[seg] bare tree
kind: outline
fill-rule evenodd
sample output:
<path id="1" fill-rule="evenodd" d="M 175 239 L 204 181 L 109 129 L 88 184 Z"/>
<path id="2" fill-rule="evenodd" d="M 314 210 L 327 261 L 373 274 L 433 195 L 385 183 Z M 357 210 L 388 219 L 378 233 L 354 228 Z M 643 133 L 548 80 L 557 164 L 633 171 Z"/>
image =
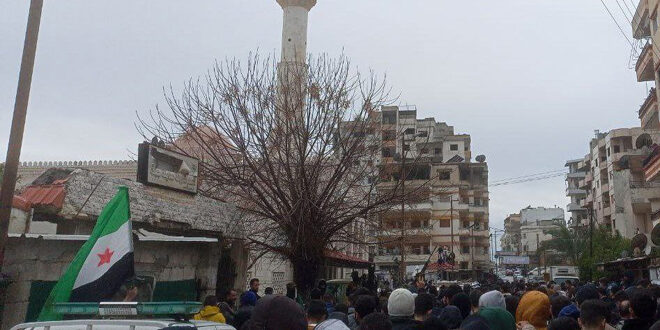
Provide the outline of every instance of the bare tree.
<path id="1" fill-rule="evenodd" d="M 348 227 L 357 221 L 365 221 L 401 202 L 408 192 L 402 192 L 397 182 L 387 190 L 376 193 L 376 187 L 382 178 L 378 161 L 381 157 L 380 120 L 376 111 L 381 105 L 392 102 L 384 79 L 379 79 L 372 73 L 363 75 L 356 71 L 345 57 L 334 59 L 324 56 L 308 59 L 307 65 L 274 65 L 274 61 L 253 55 L 244 63 L 233 59 L 216 64 L 204 78 L 188 81 L 180 94 L 174 92 L 172 88 L 166 93 L 167 109 L 156 108 L 148 118 L 141 118 L 139 127 L 144 138 L 158 137 L 178 151 L 201 159 L 200 172 L 203 182 L 203 193 L 235 203 L 245 214 L 239 225 L 251 249 L 278 253 L 290 261 L 294 269 L 294 279 L 300 291 L 307 293 L 313 286 L 323 262 L 325 249 L 337 242 L 364 242 L 364 237 L 351 238 Z"/>

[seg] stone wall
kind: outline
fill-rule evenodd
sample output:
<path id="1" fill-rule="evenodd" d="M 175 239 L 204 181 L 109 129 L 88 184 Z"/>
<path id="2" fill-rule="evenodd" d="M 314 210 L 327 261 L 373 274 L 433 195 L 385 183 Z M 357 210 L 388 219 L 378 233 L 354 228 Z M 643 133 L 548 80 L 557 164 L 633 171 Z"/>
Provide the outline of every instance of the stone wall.
<path id="1" fill-rule="evenodd" d="M 10 276 L 13 282 L 8 287 L 2 319 L 2 329 L 8 329 L 15 325 L 24 321 L 28 306 L 31 281 L 57 281 L 66 269 L 85 240 L 51 240 L 24 237 L 22 238 L 10 238 L 6 251 L 3 271 Z M 137 241 L 135 243 L 135 265 L 137 274 L 153 276 L 157 281 L 171 281 L 197 279 L 200 285 L 198 294 L 201 299 L 209 294 L 215 294 L 216 276 L 220 254 L 219 243 L 181 242 L 159 241 Z"/>

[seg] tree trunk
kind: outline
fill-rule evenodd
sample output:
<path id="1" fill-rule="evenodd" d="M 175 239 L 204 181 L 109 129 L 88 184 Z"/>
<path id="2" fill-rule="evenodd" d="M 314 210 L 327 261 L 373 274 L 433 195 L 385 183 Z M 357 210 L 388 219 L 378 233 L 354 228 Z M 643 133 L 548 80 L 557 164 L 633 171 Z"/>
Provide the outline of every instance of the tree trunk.
<path id="1" fill-rule="evenodd" d="M 322 257 L 316 258 L 302 258 L 292 261 L 293 267 L 293 273 L 294 281 L 298 290 L 298 295 L 302 297 L 306 303 L 310 300 L 310 292 L 315 286 L 322 261 Z"/>

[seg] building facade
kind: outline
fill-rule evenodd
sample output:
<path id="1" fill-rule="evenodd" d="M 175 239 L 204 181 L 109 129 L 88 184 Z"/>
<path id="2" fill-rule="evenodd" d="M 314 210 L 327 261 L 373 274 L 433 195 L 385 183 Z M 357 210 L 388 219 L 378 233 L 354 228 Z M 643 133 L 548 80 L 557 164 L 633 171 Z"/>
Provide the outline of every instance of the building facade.
<path id="1" fill-rule="evenodd" d="M 522 253 L 531 257 L 536 256 L 542 242 L 552 239 L 552 235 L 547 232 L 556 228 L 565 221 L 564 216 L 564 209 L 556 207 L 551 208 L 539 207 L 534 208 L 528 207 L 520 211 L 520 218 L 521 224 L 520 228 L 521 236 Z"/>
<path id="2" fill-rule="evenodd" d="M 605 133 L 597 131 L 589 143 L 589 152 L 582 159 L 569 161 L 565 164 L 569 170 L 566 179 L 567 188 L 566 193 L 570 200 L 568 211 L 572 213 L 569 223 L 571 227 L 587 226 L 592 216 L 595 224 L 604 225 L 630 239 L 637 233 L 649 233 L 652 227 L 650 218 L 653 201 L 660 197 L 660 189 L 654 189 L 654 184 L 646 182 L 644 175 L 644 161 L 652 151 L 652 146 L 660 141 L 660 135 L 657 130 L 646 130 L 639 127 L 614 129 Z"/>
<path id="3" fill-rule="evenodd" d="M 632 21 L 632 34 L 641 46 L 635 67 L 637 81 L 646 83 L 650 88 L 647 96 L 643 101 L 638 111 L 641 127 L 653 136 L 660 127 L 658 104 L 658 97 L 660 92 L 657 87 L 660 82 L 660 51 L 658 47 L 660 40 L 660 19 L 658 15 L 659 0 L 640 0 Z M 623 211 L 635 214 L 634 221 L 629 227 L 636 232 L 638 228 L 652 228 L 660 222 L 660 162 L 660 149 L 657 145 L 653 145 L 649 155 L 644 155 L 641 165 L 642 174 L 636 176 L 634 187 L 630 187 L 630 192 L 625 191 L 620 194 L 625 197 L 629 195 L 636 201 L 643 201 L 642 205 L 635 203 L 630 207 L 626 207 Z M 622 181 L 626 178 L 618 178 Z"/>
<path id="4" fill-rule="evenodd" d="M 522 251 L 521 230 L 521 213 L 515 213 L 508 216 L 504 221 L 504 233 L 500 240 L 501 246 L 502 251 L 507 252 L 515 252 L 515 255 L 520 255 Z"/>
<path id="5" fill-rule="evenodd" d="M 400 184 L 398 174 L 403 161 L 414 162 L 414 174 L 405 177 L 405 187 L 416 191 L 415 201 L 406 202 L 404 208 L 396 207 L 378 217 L 379 228 L 372 232 L 374 238 L 373 259 L 377 270 L 382 273 L 397 274 L 402 257 L 410 275 L 428 261 L 434 262 L 438 260 L 438 250 L 442 248 L 452 251 L 456 257 L 452 276 L 456 278 L 472 278 L 489 269 L 489 219 L 488 168 L 483 156 L 478 157 L 479 162 L 472 162 L 470 136 L 466 134 L 456 134 L 453 127 L 432 118 L 418 119 L 416 107 L 410 106 L 406 107 L 388 106 L 373 114 L 379 125 L 372 135 L 381 140 L 382 149 L 377 163 L 379 167 L 381 180 L 377 187 L 377 191 L 386 191 Z"/>

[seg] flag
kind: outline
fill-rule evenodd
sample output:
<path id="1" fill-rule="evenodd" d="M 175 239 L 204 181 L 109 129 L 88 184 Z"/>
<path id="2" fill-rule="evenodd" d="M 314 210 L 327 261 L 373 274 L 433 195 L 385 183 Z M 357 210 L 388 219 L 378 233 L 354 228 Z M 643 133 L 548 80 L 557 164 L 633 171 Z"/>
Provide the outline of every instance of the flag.
<path id="1" fill-rule="evenodd" d="M 104 207 L 88 240 L 80 249 L 67 269 L 50 293 L 39 316 L 39 321 L 61 320 L 61 315 L 57 314 L 53 309 L 55 303 L 70 302 L 98 302 L 109 298 L 116 293 L 124 281 L 134 276 L 134 264 L 128 188 L 120 187 L 118 192 L 110 202 Z"/>

